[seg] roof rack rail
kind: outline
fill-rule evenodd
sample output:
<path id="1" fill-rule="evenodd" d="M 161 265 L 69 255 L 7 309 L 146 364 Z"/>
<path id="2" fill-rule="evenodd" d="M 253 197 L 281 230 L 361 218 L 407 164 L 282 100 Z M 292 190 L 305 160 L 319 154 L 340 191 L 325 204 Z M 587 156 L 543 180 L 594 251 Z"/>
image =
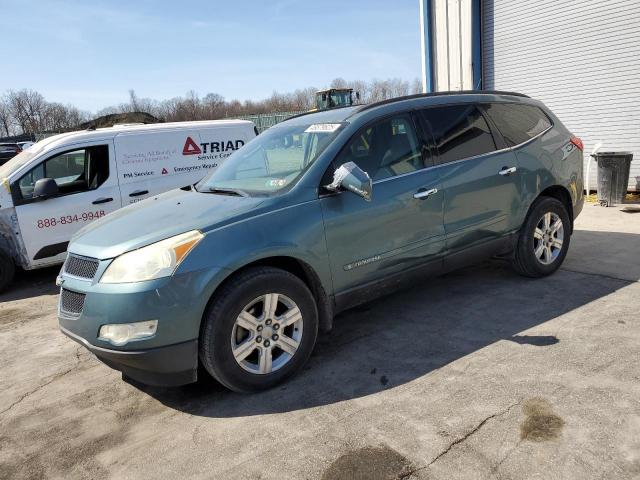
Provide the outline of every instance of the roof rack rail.
<path id="1" fill-rule="evenodd" d="M 484 94 L 505 95 L 529 98 L 529 96 L 521 93 L 504 91 L 488 90 L 461 90 L 459 91 L 446 91 L 416 94 L 392 98 L 369 104 L 365 104 L 356 111 L 359 112 L 367 110 L 371 108 L 391 103 L 412 99 L 454 95 L 480 95 Z"/>
<path id="2" fill-rule="evenodd" d="M 356 107 L 360 105 L 348 105 L 344 106 L 338 106 L 320 110 L 313 110 L 297 114 L 287 118 L 285 119 L 288 120 L 304 116 L 311 114 L 324 112 L 327 111 L 336 110 L 346 108 Z"/>

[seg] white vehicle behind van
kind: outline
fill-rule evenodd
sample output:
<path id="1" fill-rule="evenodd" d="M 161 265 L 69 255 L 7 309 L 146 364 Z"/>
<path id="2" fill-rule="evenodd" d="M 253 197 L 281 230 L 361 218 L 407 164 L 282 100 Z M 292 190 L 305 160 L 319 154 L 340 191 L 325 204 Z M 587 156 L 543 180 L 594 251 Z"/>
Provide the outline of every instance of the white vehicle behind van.
<path id="1" fill-rule="evenodd" d="M 257 130 L 252 122 L 237 120 L 183 122 L 146 125 L 117 125 L 113 127 L 67 133 L 49 137 L 35 144 L 0 167 L 0 291 L 12 281 L 15 264 L 27 270 L 62 263 L 65 257 L 67 245 L 73 234 L 88 223 L 120 208 L 171 189 L 184 187 L 195 183 L 223 162 L 232 153 L 256 136 Z"/>

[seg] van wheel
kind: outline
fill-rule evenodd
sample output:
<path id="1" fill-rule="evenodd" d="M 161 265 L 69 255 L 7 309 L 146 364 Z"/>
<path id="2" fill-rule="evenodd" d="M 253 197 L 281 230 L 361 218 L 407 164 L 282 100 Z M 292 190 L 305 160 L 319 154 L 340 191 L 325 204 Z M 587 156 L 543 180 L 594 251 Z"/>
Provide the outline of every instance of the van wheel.
<path id="1" fill-rule="evenodd" d="M 15 266 L 13 260 L 6 252 L 0 250 L 0 292 L 4 291 L 14 278 L 15 270 Z"/>
<path id="2" fill-rule="evenodd" d="M 313 296 L 305 284 L 297 277 L 285 271 L 269 267 L 255 267 L 238 274 L 225 284 L 214 296 L 204 315 L 200 338 L 199 356 L 202 364 L 211 375 L 229 389 L 239 392 L 255 392 L 273 387 L 300 369 L 309 359 L 316 341 L 318 330 L 318 318 L 317 307 Z"/>
<path id="3" fill-rule="evenodd" d="M 570 239 L 570 221 L 568 212 L 563 203 L 553 197 L 540 197 L 533 204 L 519 234 L 517 245 L 512 263 L 516 271 L 522 275 L 535 278 L 549 275 L 557 270 L 563 262 L 568 250 Z"/>

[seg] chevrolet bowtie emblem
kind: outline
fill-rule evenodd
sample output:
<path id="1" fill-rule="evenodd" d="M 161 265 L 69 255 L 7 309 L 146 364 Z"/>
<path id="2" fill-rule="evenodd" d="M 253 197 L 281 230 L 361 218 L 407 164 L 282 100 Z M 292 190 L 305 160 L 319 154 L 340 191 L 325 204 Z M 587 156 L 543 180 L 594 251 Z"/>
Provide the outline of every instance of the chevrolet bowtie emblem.
<path id="1" fill-rule="evenodd" d="M 56 286 L 60 286 L 64 283 L 64 279 L 60 276 L 59 275 L 56 279 Z"/>

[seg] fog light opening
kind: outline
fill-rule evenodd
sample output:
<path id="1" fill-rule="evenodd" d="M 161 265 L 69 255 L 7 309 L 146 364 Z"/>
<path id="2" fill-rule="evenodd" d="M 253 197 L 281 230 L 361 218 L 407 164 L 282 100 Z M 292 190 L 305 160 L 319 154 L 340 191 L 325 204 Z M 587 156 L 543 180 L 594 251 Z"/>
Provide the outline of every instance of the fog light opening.
<path id="1" fill-rule="evenodd" d="M 123 346 L 129 342 L 146 339 L 155 335 L 157 328 L 158 320 L 156 320 L 124 324 L 107 324 L 100 327 L 98 339 L 108 342 L 115 346 Z"/>

